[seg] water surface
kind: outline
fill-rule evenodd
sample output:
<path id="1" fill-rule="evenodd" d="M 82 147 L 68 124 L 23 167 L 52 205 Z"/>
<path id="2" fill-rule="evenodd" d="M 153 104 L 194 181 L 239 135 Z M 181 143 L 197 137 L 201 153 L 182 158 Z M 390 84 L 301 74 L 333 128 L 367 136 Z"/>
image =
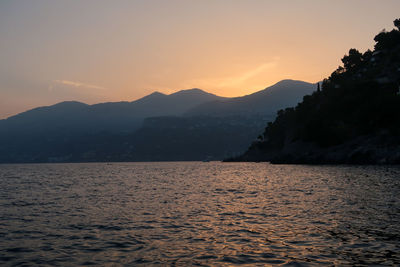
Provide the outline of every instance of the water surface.
<path id="1" fill-rule="evenodd" d="M 323 264 L 332 265 L 389 265 L 400 264 L 400 167 L 374 166 L 325 166 L 271 165 L 267 163 L 221 163 L 180 162 L 176 163 L 127 163 L 0 165 L 0 264 L 5 266 L 26 265 L 72 266 L 81 265 L 151 265 L 203 266 L 260 265 L 318 266 Z"/>

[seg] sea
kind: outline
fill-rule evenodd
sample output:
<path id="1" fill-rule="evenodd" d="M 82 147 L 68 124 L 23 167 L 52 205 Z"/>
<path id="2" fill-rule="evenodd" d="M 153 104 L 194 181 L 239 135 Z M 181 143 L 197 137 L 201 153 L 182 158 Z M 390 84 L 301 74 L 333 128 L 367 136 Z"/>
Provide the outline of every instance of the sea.
<path id="1" fill-rule="evenodd" d="M 154 162 L 146 163 L 23 164 L 0 165 L 0 266 L 237 266 L 364 266 L 368 265 L 391 266 L 400 264 L 400 166 L 352 166 L 274 165 L 266 163 L 176 162 Z"/>

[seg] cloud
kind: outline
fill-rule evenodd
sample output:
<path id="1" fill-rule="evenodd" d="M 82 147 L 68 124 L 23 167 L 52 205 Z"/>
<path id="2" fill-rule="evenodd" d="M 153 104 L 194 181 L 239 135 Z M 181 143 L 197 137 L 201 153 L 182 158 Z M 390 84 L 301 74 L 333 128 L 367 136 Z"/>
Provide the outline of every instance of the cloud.
<path id="1" fill-rule="evenodd" d="M 235 88 L 240 87 L 247 84 L 250 80 L 264 73 L 268 70 L 275 68 L 277 65 L 280 57 L 276 57 L 271 61 L 262 63 L 239 74 L 234 76 L 223 77 L 206 79 L 201 79 L 193 80 L 189 81 L 187 85 L 202 88 L 203 86 L 206 88 Z"/>
<path id="2" fill-rule="evenodd" d="M 233 86 L 241 84 L 254 77 L 262 73 L 268 69 L 275 67 L 277 63 L 276 61 L 272 61 L 272 62 L 263 63 L 255 68 L 249 70 L 245 72 L 238 76 L 222 78 L 217 84 L 220 87 L 226 87 Z"/>
<path id="3" fill-rule="evenodd" d="M 91 84 L 79 82 L 66 80 L 56 80 L 53 82 L 69 86 L 80 88 L 100 89 L 103 90 L 107 89 L 107 88 Z"/>

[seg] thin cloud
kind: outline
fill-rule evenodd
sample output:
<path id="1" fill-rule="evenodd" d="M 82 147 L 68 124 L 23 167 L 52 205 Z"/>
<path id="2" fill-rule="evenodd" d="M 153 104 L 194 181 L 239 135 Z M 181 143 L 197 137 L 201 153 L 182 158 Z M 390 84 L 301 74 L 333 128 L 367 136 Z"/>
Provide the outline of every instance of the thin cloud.
<path id="1" fill-rule="evenodd" d="M 107 89 L 107 88 L 91 84 L 79 82 L 66 80 L 55 80 L 54 82 L 65 85 L 79 88 L 83 88 L 98 89 L 104 90 Z"/>
<path id="2" fill-rule="evenodd" d="M 221 79 L 217 84 L 221 87 L 226 87 L 233 86 L 241 84 L 250 79 L 262 73 L 268 69 L 272 68 L 276 66 L 276 61 L 272 61 L 274 62 L 270 62 L 264 63 L 260 65 L 253 69 L 247 71 L 238 76 L 234 77 L 230 77 Z"/>
<path id="3" fill-rule="evenodd" d="M 232 88 L 244 85 L 249 80 L 272 69 L 276 67 L 279 60 L 278 56 L 276 58 L 269 62 L 265 62 L 242 73 L 238 75 L 234 76 L 206 79 L 191 80 L 188 85 L 197 87 L 202 88 L 203 86 L 207 88 L 209 87 L 214 88 Z"/>

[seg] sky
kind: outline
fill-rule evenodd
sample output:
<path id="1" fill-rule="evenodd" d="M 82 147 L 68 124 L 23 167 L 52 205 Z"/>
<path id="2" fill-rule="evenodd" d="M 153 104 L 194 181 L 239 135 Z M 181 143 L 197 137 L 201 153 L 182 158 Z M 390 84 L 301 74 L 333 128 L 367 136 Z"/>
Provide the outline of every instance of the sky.
<path id="1" fill-rule="evenodd" d="M 361 51 L 374 48 L 373 37 L 384 29 L 389 30 L 393 29 L 393 20 L 399 17 L 400 0 L 229 0 L 145 0 L 141 1 L 131 0 L 59 0 L 20 0 L 14 1 L 0 0 L 0 119 L 38 106 L 49 105 L 64 101 L 75 100 L 90 104 L 111 101 L 132 101 L 156 91 L 168 94 L 184 89 L 197 88 L 222 96 L 241 96 L 261 90 L 283 79 L 291 79 L 316 82 L 328 77 L 341 63 L 340 59 L 353 47 Z"/>

